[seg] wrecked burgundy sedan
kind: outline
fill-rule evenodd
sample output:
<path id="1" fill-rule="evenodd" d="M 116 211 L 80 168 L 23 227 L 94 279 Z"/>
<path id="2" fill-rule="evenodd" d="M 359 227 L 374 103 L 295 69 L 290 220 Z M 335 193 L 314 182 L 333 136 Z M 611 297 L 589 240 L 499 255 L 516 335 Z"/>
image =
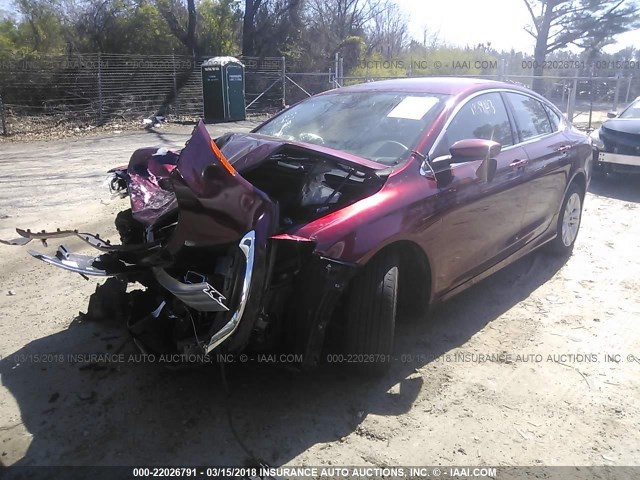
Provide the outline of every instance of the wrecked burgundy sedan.
<path id="1" fill-rule="evenodd" d="M 137 149 L 127 166 L 113 170 L 112 188 L 130 196 L 131 208 L 115 219 L 122 245 L 114 245 L 98 236 L 71 230 L 39 233 L 17 230 L 22 238 L 8 243 L 25 244 L 32 240 L 76 235 L 101 252 L 97 257 L 78 255 L 61 246 L 54 257 L 30 251 L 35 258 L 82 275 L 112 276 L 145 287 L 131 292 L 129 327 L 136 340 L 147 349 L 187 354 L 277 349 L 301 355 L 303 368 L 317 365 L 328 348 L 337 348 L 365 370 L 383 371 L 392 359 L 395 324 L 399 316 L 416 316 L 545 243 L 556 253 L 569 254 L 577 237 L 592 151 L 587 137 L 572 128 L 554 106 L 536 94 L 515 85 L 471 79 L 430 79 L 389 80 L 343 88 L 312 97 L 278 114 L 248 134 L 231 134 L 212 140 L 201 122 L 180 153 L 156 148 Z"/>

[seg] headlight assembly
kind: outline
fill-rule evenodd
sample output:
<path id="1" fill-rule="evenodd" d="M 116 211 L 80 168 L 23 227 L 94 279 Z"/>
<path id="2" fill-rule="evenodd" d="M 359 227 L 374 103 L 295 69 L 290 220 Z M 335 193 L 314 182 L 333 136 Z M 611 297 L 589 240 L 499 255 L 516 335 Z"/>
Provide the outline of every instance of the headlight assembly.
<path id="1" fill-rule="evenodd" d="M 590 135 L 590 138 L 592 143 L 597 149 L 602 150 L 604 149 L 604 144 L 600 138 L 599 131 L 599 129 L 595 129 Z"/>

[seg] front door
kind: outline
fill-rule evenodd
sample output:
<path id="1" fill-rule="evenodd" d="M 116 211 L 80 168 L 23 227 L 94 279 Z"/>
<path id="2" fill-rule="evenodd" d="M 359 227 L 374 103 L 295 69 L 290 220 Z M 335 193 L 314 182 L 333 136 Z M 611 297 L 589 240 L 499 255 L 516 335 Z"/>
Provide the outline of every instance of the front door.
<path id="1" fill-rule="evenodd" d="M 244 71 L 242 66 L 238 65 L 228 65 L 226 70 L 228 113 L 228 118 L 231 120 L 245 120 L 245 102 L 244 97 L 245 93 L 244 82 Z"/>
<path id="2" fill-rule="evenodd" d="M 488 181 L 479 178 L 476 172 L 481 165 L 481 161 L 452 165 L 448 176 L 444 175 L 439 184 L 438 203 L 449 206 L 442 215 L 441 221 L 431 240 L 434 247 L 437 290 L 444 292 L 458 286 L 508 256 L 522 245 L 522 216 L 527 203 L 527 194 L 524 184 L 524 168 L 528 160 L 523 148 L 516 144 L 504 103 L 499 93 L 487 93 L 475 97 L 466 103 L 454 117 L 433 152 L 433 158 L 447 152 L 449 147 L 460 139 L 479 138 L 497 141 L 502 145 L 502 152 L 496 156 L 497 168 L 494 178 Z"/>

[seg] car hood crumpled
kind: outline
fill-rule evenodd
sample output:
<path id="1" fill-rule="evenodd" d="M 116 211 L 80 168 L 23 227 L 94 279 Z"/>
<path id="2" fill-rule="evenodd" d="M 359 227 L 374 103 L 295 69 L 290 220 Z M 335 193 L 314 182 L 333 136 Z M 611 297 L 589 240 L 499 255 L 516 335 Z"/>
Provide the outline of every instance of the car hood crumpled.
<path id="1" fill-rule="evenodd" d="M 129 173 L 127 184 L 134 218 L 148 227 L 176 209 L 192 209 L 195 202 L 199 204 L 199 219 L 207 225 L 207 218 L 215 214 L 218 218 L 216 222 L 224 230 L 231 228 L 237 232 L 249 229 L 256 218 L 250 218 L 256 213 L 248 214 L 259 197 L 263 201 L 269 201 L 268 196 L 248 183 L 240 174 L 259 165 L 287 145 L 339 159 L 343 163 L 365 171 L 380 172 L 388 170 L 388 166 L 353 155 L 317 145 L 313 145 L 250 133 L 246 134 L 228 134 L 213 142 L 204 124 L 201 120 L 196 126 L 186 146 L 179 153 L 162 149 L 140 149 L 133 154 L 128 169 Z M 222 234 L 225 239 L 229 236 Z"/>

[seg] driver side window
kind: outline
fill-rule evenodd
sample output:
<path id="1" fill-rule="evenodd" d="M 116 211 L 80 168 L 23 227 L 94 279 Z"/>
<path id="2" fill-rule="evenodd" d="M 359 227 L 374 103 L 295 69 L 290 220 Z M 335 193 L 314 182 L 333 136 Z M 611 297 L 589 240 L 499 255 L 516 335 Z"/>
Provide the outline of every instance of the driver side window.
<path id="1" fill-rule="evenodd" d="M 514 144 L 510 123 L 503 101 L 499 93 L 487 93 L 476 97 L 465 104 L 457 113 L 449 125 L 434 152 L 434 158 L 449 154 L 449 149 L 455 142 L 465 139 L 483 139 L 496 141 L 501 144 L 503 148 Z"/>

